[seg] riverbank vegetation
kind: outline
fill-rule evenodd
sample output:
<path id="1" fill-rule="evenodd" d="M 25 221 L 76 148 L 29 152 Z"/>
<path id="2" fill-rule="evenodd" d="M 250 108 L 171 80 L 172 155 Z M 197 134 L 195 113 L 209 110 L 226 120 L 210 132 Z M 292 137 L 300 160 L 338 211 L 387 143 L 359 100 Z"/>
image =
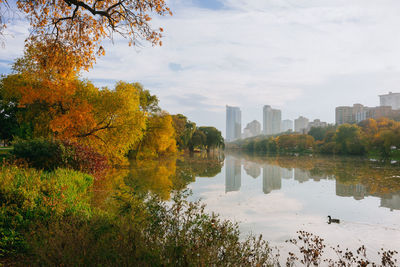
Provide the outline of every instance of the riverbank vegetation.
<path id="1" fill-rule="evenodd" d="M 377 120 L 371 119 L 363 121 L 358 124 L 344 124 L 339 126 L 319 127 L 311 128 L 308 134 L 284 134 L 277 136 L 260 136 L 237 141 L 226 145 L 228 149 L 238 150 L 243 150 L 251 152 L 270 153 L 315 153 L 345 155 L 368 155 L 386 158 L 398 158 L 400 146 L 400 122 L 395 121 L 385 118 L 381 118 Z"/>
<path id="2" fill-rule="evenodd" d="M 118 183 L 103 205 L 91 205 L 92 196 L 95 192 L 91 190 L 94 180 L 90 175 L 66 169 L 58 169 L 51 171 L 42 171 L 5 165 L 0 168 L 0 195 L 3 204 L 0 211 L 0 262 L 15 265 L 70 265 L 147 266 L 185 266 L 189 264 L 194 266 L 215 265 L 222 266 L 239 264 L 245 266 L 266 265 L 270 262 L 268 246 L 264 240 L 253 237 L 240 241 L 238 225 L 219 219 L 217 215 L 205 213 L 204 206 L 197 202 L 186 201 L 186 193 L 173 192 L 172 205 L 169 205 L 158 196 L 136 188 L 132 184 L 132 179 L 130 175 Z"/>

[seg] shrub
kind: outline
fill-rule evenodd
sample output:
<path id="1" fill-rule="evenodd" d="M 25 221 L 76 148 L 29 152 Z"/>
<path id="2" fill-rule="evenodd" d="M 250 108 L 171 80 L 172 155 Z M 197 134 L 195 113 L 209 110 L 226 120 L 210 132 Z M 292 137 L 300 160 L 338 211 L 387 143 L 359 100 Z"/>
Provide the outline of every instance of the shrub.
<path id="1" fill-rule="evenodd" d="M 67 159 L 71 157 L 72 151 L 67 150 L 67 148 L 62 145 L 61 141 L 41 138 L 39 138 L 26 140 L 20 139 L 15 140 L 13 144 L 14 148 L 12 152 L 16 159 L 22 159 L 26 161 L 30 166 L 37 169 L 48 170 L 53 170 L 59 167 L 65 167 L 67 164 Z"/>
<path id="2" fill-rule="evenodd" d="M 14 149 L 12 153 L 17 160 L 24 160 L 32 167 L 38 169 L 50 171 L 60 168 L 69 168 L 91 174 L 100 177 L 104 170 L 108 168 L 107 158 L 96 152 L 88 147 L 67 140 L 63 141 L 52 139 L 37 138 L 28 140 L 17 139 L 14 143 Z"/>
<path id="3" fill-rule="evenodd" d="M 94 175 L 95 177 L 99 177 L 103 174 L 105 170 L 109 168 L 108 161 L 106 157 L 100 154 L 86 146 L 66 140 L 62 144 L 67 148 L 73 152 L 67 160 L 67 167 L 87 173 Z"/>
<path id="4" fill-rule="evenodd" d="M 240 242 L 238 226 L 228 221 L 224 221 L 214 214 L 209 214 L 204 211 L 204 205 L 198 202 L 188 202 L 184 194 L 176 194 L 169 205 L 156 196 L 137 195 L 128 187 L 122 187 L 115 196 L 114 206 L 117 212 L 112 216 L 100 213 L 88 221 L 73 219 L 64 220 L 43 229 L 32 241 L 32 252 L 38 265 L 61 266 L 157 266 L 267 266 L 270 262 L 270 251 L 266 242 L 259 238 L 252 237 Z"/>
<path id="5" fill-rule="evenodd" d="M 26 250 L 26 245 L 24 234 L 30 230 L 36 225 L 46 225 L 50 220 L 61 216 L 74 215 L 87 217 L 91 214 L 89 189 L 93 182 L 93 178 L 89 175 L 70 170 L 58 169 L 51 173 L 29 169 L 21 169 L 14 166 L 2 166 L 0 169 L 0 202 L 2 205 L 0 208 L 0 256 L 18 253 Z"/>

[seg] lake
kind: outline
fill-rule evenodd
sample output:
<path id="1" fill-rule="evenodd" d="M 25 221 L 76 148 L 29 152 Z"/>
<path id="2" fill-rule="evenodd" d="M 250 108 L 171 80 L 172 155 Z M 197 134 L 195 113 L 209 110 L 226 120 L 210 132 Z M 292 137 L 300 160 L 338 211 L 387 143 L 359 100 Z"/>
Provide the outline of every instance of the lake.
<path id="1" fill-rule="evenodd" d="M 167 200 L 172 188 L 190 188 L 194 194 L 189 198 L 193 200 L 201 199 L 207 206 L 207 210 L 219 213 L 221 217 L 238 222 L 243 235 L 251 233 L 260 234 L 274 246 L 278 248 L 285 257 L 288 251 L 293 251 L 297 249 L 284 241 L 296 236 L 296 231 L 303 230 L 316 234 L 323 238 L 328 246 L 340 244 L 342 248 L 356 249 L 362 245 L 366 246 L 370 259 L 376 259 L 376 253 L 380 248 L 400 250 L 400 164 L 393 162 L 384 163 L 367 159 L 350 157 L 296 156 L 256 156 L 237 153 L 208 155 L 199 154 L 155 161 L 146 161 L 133 163 L 132 168 L 123 174 L 126 184 L 142 190 L 155 192 Z M 340 219 L 340 224 L 328 224 L 327 215 Z M 334 252 L 327 250 L 327 255 L 332 256 Z M 115 176 L 121 177 L 121 173 Z"/>

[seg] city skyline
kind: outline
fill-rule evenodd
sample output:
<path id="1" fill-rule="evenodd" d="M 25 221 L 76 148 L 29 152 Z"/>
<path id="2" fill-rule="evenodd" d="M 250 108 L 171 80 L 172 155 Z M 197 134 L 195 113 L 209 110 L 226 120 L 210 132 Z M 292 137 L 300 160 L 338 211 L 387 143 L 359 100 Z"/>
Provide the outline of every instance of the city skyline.
<path id="1" fill-rule="evenodd" d="M 351 106 L 336 106 L 334 112 L 335 119 L 333 123 L 323 121 L 319 118 L 310 119 L 302 115 L 300 115 L 293 120 L 287 118 L 283 119 L 282 114 L 282 110 L 270 107 L 272 105 L 264 105 L 262 109 L 262 118 L 261 122 L 262 126 L 261 134 L 266 135 L 273 135 L 285 132 L 290 129 L 295 132 L 306 133 L 313 127 L 326 127 L 330 124 L 340 125 L 346 123 L 358 123 L 369 118 L 377 119 L 381 117 L 385 117 L 391 119 L 400 119 L 400 93 L 393 92 L 389 91 L 388 93 L 379 95 L 378 94 L 380 106 L 370 107 L 357 103 L 356 103 Z M 242 139 L 259 135 L 257 134 L 251 134 L 248 128 L 250 124 L 255 123 L 261 124 L 258 120 L 254 119 L 244 128 L 240 138 Z M 241 107 L 234 107 L 241 111 Z M 240 114 L 240 119 L 242 119 L 242 112 Z"/>

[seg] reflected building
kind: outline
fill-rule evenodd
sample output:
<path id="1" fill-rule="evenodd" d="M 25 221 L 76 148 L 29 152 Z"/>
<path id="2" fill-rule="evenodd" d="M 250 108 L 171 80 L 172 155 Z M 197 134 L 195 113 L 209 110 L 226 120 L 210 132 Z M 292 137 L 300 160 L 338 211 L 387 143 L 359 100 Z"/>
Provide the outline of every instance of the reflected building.
<path id="1" fill-rule="evenodd" d="M 308 181 L 310 177 L 309 176 L 307 172 L 297 168 L 295 168 L 294 171 L 294 179 L 299 182 L 302 183 Z"/>
<path id="2" fill-rule="evenodd" d="M 367 189 L 364 185 L 360 184 L 347 184 L 341 183 L 336 180 L 336 194 L 337 196 L 346 197 L 352 197 L 357 200 L 361 200 L 368 196 Z"/>
<path id="3" fill-rule="evenodd" d="M 281 189 L 281 169 L 279 166 L 273 165 L 266 165 L 263 169 L 263 191 L 266 195 L 267 194 L 274 190 L 278 190 Z"/>
<path id="4" fill-rule="evenodd" d="M 225 192 L 238 191 L 240 190 L 241 184 L 241 162 L 240 160 L 236 158 L 231 156 L 227 156 L 225 160 L 225 175 L 226 173 L 225 181 Z"/>
<path id="5" fill-rule="evenodd" d="M 400 194 L 394 194 L 396 195 L 392 195 L 391 198 L 381 198 L 381 207 L 385 207 L 390 209 L 391 211 L 396 210 L 400 210 Z"/>
<path id="6" fill-rule="evenodd" d="M 282 168 L 281 173 L 282 171 L 282 178 L 285 179 L 292 179 L 293 177 L 293 169 Z"/>
<path id="7" fill-rule="evenodd" d="M 256 163 L 248 161 L 247 160 L 244 164 L 244 169 L 248 175 L 254 178 L 255 178 L 259 177 L 261 173 L 261 169 L 259 165 Z"/>

